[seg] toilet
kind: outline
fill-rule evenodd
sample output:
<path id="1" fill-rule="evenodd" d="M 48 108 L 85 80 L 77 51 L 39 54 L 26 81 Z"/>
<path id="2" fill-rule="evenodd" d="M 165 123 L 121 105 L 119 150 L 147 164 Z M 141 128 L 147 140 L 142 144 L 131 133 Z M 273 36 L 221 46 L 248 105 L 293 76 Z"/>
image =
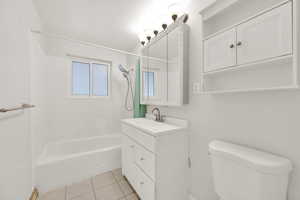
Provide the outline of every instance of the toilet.
<path id="1" fill-rule="evenodd" d="M 209 145 L 209 152 L 211 159 L 214 184 L 215 191 L 221 200 L 287 200 L 287 194 L 289 174 L 292 170 L 292 164 L 288 159 L 264 152 L 233 144 L 221 141 L 212 141 Z"/>

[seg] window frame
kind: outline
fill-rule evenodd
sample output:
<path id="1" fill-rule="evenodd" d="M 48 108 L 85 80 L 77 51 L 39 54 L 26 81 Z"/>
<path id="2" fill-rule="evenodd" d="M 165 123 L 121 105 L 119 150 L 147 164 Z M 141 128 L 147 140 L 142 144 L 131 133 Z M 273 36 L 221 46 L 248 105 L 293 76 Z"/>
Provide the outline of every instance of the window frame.
<path id="1" fill-rule="evenodd" d="M 110 61 L 106 61 L 98 59 L 93 59 L 77 57 L 70 57 L 69 67 L 69 76 L 68 97 L 72 99 L 110 99 L 111 97 L 111 68 L 112 64 Z M 73 62 L 76 62 L 89 64 L 89 95 L 74 95 L 73 92 Z M 93 95 L 93 69 L 92 65 L 94 64 L 105 65 L 107 66 L 107 96 L 99 96 Z"/>

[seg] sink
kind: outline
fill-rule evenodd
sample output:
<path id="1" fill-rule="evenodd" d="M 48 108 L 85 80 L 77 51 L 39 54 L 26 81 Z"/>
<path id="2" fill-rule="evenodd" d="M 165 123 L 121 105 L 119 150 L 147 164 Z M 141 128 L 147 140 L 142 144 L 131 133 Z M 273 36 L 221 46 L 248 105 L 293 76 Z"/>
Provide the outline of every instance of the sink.
<path id="1" fill-rule="evenodd" d="M 157 122 L 151 119 L 147 118 L 137 118 L 123 119 L 122 122 L 126 124 L 142 130 L 147 133 L 156 136 L 168 133 L 177 131 L 178 130 L 186 129 L 187 127 L 187 121 L 185 120 L 173 118 L 169 118 L 167 117 L 164 122 Z"/>

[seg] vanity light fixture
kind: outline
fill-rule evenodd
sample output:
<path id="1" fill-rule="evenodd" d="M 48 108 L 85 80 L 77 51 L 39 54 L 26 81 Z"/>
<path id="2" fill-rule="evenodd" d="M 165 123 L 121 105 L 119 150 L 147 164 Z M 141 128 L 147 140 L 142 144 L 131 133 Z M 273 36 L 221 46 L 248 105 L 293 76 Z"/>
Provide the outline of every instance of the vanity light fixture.
<path id="1" fill-rule="evenodd" d="M 158 35 L 158 31 L 156 30 L 153 31 L 153 32 L 156 37 Z"/>
<path id="2" fill-rule="evenodd" d="M 187 14 L 185 14 L 183 21 L 185 24 L 188 20 L 189 18 L 189 15 Z"/>
<path id="3" fill-rule="evenodd" d="M 141 41 L 141 43 L 144 47 L 145 44 L 145 41 Z"/>
<path id="4" fill-rule="evenodd" d="M 146 37 L 149 42 L 150 42 L 151 38 L 151 36 L 148 36 Z"/>
<path id="5" fill-rule="evenodd" d="M 167 24 L 162 24 L 163 31 L 164 30 L 166 30 L 168 26 Z"/>
<path id="6" fill-rule="evenodd" d="M 173 21 L 175 22 L 178 16 L 177 14 L 173 14 L 172 17 Z"/>

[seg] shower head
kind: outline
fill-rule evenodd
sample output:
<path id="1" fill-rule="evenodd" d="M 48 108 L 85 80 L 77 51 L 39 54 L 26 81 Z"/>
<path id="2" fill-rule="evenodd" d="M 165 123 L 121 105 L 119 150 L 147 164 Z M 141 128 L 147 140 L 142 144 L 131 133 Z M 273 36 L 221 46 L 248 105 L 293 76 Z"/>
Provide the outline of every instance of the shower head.
<path id="1" fill-rule="evenodd" d="M 124 74 L 129 74 L 129 70 L 124 67 L 120 64 L 119 66 L 119 70 Z"/>

